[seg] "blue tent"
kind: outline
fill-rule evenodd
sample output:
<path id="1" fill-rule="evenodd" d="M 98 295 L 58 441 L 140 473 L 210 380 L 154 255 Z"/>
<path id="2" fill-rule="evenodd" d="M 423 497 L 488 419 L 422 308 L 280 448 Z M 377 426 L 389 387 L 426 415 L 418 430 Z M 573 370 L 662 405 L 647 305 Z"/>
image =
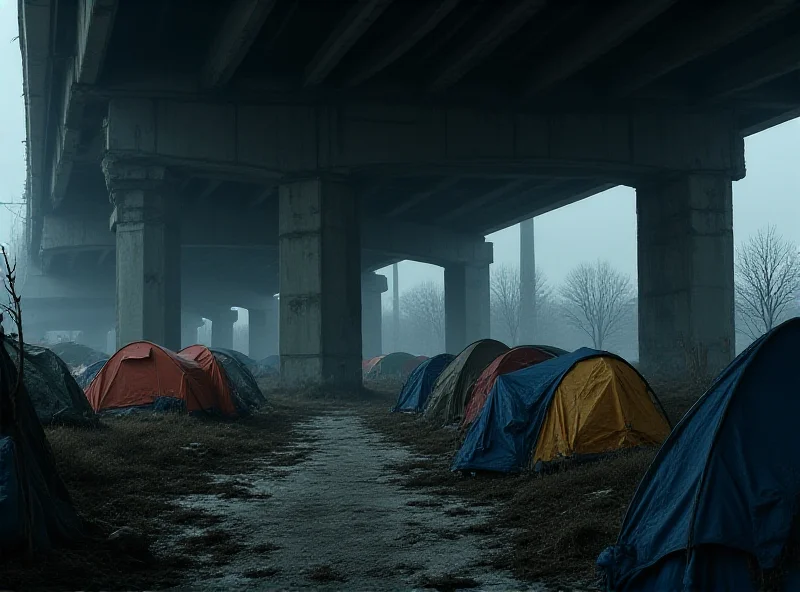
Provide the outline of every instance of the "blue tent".
<path id="1" fill-rule="evenodd" d="M 790 536 L 800 497 L 800 429 L 800 374 L 797 369 L 800 346 L 800 318 L 795 318 L 777 327 L 750 346 L 731 363 L 677 425 L 644 476 L 629 507 L 616 545 L 605 550 L 597 560 L 610 591 L 721 590 L 754 591 L 760 588 L 750 573 L 751 562 L 766 571 L 776 566 Z M 785 589 L 800 590 L 797 569 L 786 574 Z"/>
<path id="2" fill-rule="evenodd" d="M 598 372 L 589 372 L 586 378 L 565 383 L 571 390 L 572 401 L 576 408 L 585 409 L 582 417 L 603 420 L 609 437 L 605 439 L 594 437 L 593 452 L 601 453 L 619 445 L 622 436 L 628 445 L 659 445 L 669 432 L 669 424 L 658 402 L 644 379 L 626 362 L 613 354 L 587 348 L 577 350 L 498 377 L 479 416 L 472 424 L 452 465 L 453 471 L 489 471 L 509 473 L 522 471 L 529 465 L 532 454 L 538 443 L 553 400 L 565 377 L 580 363 L 595 360 Z M 609 401 L 609 394 L 627 398 L 626 404 L 638 412 L 633 415 L 638 423 L 631 428 L 620 411 L 619 401 Z M 615 372 L 624 372 L 627 379 L 609 390 L 609 380 L 614 379 Z M 544 444 L 555 443 L 550 449 L 558 449 L 554 434 L 548 434 Z M 575 428 L 572 432 L 576 439 L 581 439 Z"/>
<path id="3" fill-rule="evenodd" d="M 421 413 L 424 409 L 437 378 L 456 356 L 449 354 L 440 354 L 425 361 L 412 371 L 400 392 L 397 403 L 391 411 L 395 412 L 412 412 Z"/>

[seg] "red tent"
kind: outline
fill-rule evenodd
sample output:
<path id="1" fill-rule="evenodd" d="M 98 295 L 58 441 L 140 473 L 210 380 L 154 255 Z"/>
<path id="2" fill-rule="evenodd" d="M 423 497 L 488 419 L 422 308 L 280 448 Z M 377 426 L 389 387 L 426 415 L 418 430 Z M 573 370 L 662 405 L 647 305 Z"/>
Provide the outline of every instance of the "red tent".
<path id="1" fill-rule="evenodd" d="M 221 392 L 199 364 L 149 342 L 134 342 L 122 348 L 110 358 L 86 390 L 87 399 L 96 412 L 118 409 L 153 406 L 160 399 L 177 399 L 183 403 L 187 412 L 208 411 L 214 410 L 227 415 L 235 415 L 236 411 L 229 390 Z"/>
<path id="2" fill-rule="evenodd" d="M 177 355 L 197 363 L 202 368 L 209 378 L 220 395 L 220 401 L 231 401 L 231 409 L 222 410 L 226 413 L 230 411 L 235 413 L 235 408 L 227 376 L 224 370 L 210 350 L 206 347 L 202 345 L 192 345 L 181 350 Z"/>
<path id="3" fill-rule="evenodd" d="M 555 354 L 535 347 L 527 346 L 519 346 L 498 357 L 488 366 L 484 370 L 475 382 L 472 388 L 472 392 L 462 422 L 462 428 L 470 425 L 479 415 L 498 376 L 510 373 L 555 357 Z"/>

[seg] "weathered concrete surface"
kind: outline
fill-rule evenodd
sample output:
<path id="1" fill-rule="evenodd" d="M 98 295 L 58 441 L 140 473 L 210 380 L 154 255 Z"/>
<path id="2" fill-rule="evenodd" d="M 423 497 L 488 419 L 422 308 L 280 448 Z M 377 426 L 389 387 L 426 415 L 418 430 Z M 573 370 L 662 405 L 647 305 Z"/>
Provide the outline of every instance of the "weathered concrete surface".
<path id="1" fill-rule="evenodd" d="M 362 359 L 368 359 L 382 354 L 382 293 L 388 291 L 388 281 L 386 276 L 372 273 L 362 275 L 361 284 L 362 312 Z"/>
<path id="2" fill-rule="evenodd" d="M 181 337 L 181 272 L 180 228 L 172 184 L 168 180 L 168 173 L 163 167 L 130 165 L 106 159 L 103 164 L 114 207 L 110 224 L 116 235 L 116 279 L 117 341 L 118 348 L 134 341 L 147 340 L 174 350 L 179 349 Z"/>
<path id="3" fill-rule="evenodd" d="M 520 298 L 519 307 L 520 311 L 519 322 L 519 343 L 537 343 L 536 334 L 536 293 L 537 287 L 535 249 L 535 234 L 534 219 L 531 218 L 520 223 L 520 253 L 519 284 Z"/>
<path id="4" fill-rule="evenodd" d="M 483 591 L 544 591 L 544 587 L 516 582 L 508 573 L 495 571 L 481 564 L 490 552 L 488 541 L 465 529 L 487 518 L 477 513 L 453 517 L 445 512 L 463 505 L 451 499 L 436 507 L 437 499 L 426 494 L 410 493 L 392 482 L 396 476 L 386 465 L 411 459 L 412 455 L 403 447 L 383 441 L 380 435 L 366 427 L 360 419 L 346 412 L 314 419 L 300 427 L 300 435 L 309 439 L 310 454 L 304 462 L 289 468 L 287 477 L 276 478 L 268 473 L 234 477 L 239 482 L 246 480 L 255 492 L 270 493 L 269 499 L 221 500 L 212 496 L 196 496 L 180 501 L 182 505 L 204 509 L 225 518 L 222 527 L 230 530 L 249 548 L 223 569 L 204 568 L 180 590 L 328 590 L 377 591 L 421 590 L 423 578 L 448 574 L 476 579 Z M 347 581 L 315 581 L 309 577 L 313 569 L 327 565 Z M 268 544 L 276 547 L 267 555 L 252 552 L 253 547 Z M 256 570 L 271 576 L 245 577 Z"/>
<path id="5" fill-rule="evenodd" d="M 639 327 L 640 362 L 647 372 L 701 372 L 714 375 L 731 361 L 735 348 L 732 187 L 730 178 L 717 175 L 691 175 L 672 180 L 637 188 L 638 242 Z"/>
<path id="6" fill-rule="evenodd" d="M 279 230 L 280 238 L 280 343 L 282 380 L 289 385 L 324 384 L 346 388 L 359 388 L 361 384 L 361 312 L 359 219 L 356 200 L 349 187 L 338 181 L 318 178 L 281 185 L 280 190 Z"/>
<path id="7" fill-rule="evenodd" d="M 470 343 L 490 336 L 490 297 L 489 264 L 480 266 L 471 266 L 455 265 L 446 267 L 444 271 L 446 349 L 448 353 L 457 354 Z"/>

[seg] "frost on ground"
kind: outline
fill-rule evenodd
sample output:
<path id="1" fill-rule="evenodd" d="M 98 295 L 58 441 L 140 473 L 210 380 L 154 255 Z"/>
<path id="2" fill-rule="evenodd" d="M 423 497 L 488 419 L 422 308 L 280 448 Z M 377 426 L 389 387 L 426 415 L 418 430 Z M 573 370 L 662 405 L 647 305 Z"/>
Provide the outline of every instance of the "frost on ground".
<path id="1" fill-rule="evenodd" d="M 275 469 L 274 461 L 262 471 L 234 477 L 238 484 L 248 487 L 252 495 L 228 500 L 214 495 L 194 495 L 179 500 L 187 510 L 201 509 L 221 519 L 220 523 L 204 531 L 195 529 L 162 541 L 161 545 L 184 544 L 193 537 L 197 542 L 197 553 L 202 557 L 210 538 L 215 550 L 189 577 L 186 584 L 174 590 L 461 590 L 544 590 L 539 586 L 517 582 L 510 574 L 492 569 L 488 560 L 490 541 L 469 529 L 487 518 L 472 508 L 468 509 L 453 499 L 411 493 L 394 482 L 397 476 L 386 466 L 410 460 L 412 456 L 408 449 L 389 443 L 350 412 L 343 411 L 312 418 L 296 427 L 302 441 L 297 446 L 309 448 L 302 462 Z"/>

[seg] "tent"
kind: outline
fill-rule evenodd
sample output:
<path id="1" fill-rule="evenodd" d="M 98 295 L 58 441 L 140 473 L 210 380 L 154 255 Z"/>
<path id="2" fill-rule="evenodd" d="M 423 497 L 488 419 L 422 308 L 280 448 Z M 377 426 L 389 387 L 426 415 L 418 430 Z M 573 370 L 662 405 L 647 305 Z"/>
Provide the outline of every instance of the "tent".
<path id="1" fill-rule="evenodd" d="M 490 339 L 486 339 L 475 342 L 463 350 L 447 367 L 440 375 L 434 386 L 424 414 L 426 418 L 446 424 L 461 420 L 465 411 L 471 386 L 487 366 L 498 357 L 510 350 L 501 342 Z"/>
<path id="2" fill-rule="evenodd" d="M 0 348 L 0 555 L 6 558 L 17 551 L 24 550 L 26 546 L 26 532 L 30 534 L 35 552 L 45 551 L 57 545 L 70 543 L 82 537 L 82 524 L 71 502 L 66 488 L 58 473 L 53 455 L 33 405 L 25 387 L 12 396 L 17 377 L 17 370 L 8 353 L 9 347 Z M 28 371 L 32 367 L 26 363 L 24 370 Z"/>
<path id="3" fill-rule="evenodd" d="M 65 363 L 49 349 L 28 344 L 24 344 L 25 362 L 24 379 L 28 395 L 41 422 L 46 425 L 52 423 L 91 423 L 94 418 L 94 413 L 85 396 L 83 391 L 76 381 Z M 14 364 L 18 364 L 18 342 L 12 339 L 4 339 L 4 347 Z"/>
<path id="4" fill-rule="evenodd" d="M 475 382 L 472 388 L 469 400 L 461 427 L 465 427 L 473 422 L 482 409 L 491 390 L 498 376 L 511 373 L 518 370 L 549 359 L 562 354 L 555 354 L 551 350 L 538 346 L 518 346 L 495 359 L 481 374 Z"/>
<path id="5" fill-rule="evenodd" d="M 82 368 L 74 372 L 74 377 L 79 386 L 85 391 L 103 367 L 107 361 L 107 359 L 98 361 L 88 366 Z"/>
<path id="6" fill-rule="evenodd" d="M 228 400 L 235 404 L 234 396 L 225 371 L 212 352 L 205 345 L 194 345 L 183 349 L 178 352 L 178 356 L 197 363 L 207 375 L 213 384 L 216 392 L 221 396 L 222 400 Z"/>
<path id="7" fill-rule="evenodd" d="M 222 350 L 210 350 L 202 345 L 194 345 L 179 351 L 180 355 L 196 362 L 206 371 L 218 387 L 220 379 L 222 380 L 222 390 L 227 389 L 236 402 L 237 409 L 242 412 L 258 407 L 266 401 L 254 377 L 248 369 L 234 357 Z"/>
<path id="8" fill-rule="evenodd" d="M 246 368 L 255 379 L 275 377 L 278 374 L 277 367 L 273 365 L 271 359 L 273 356 L 269 356 L 270 363 L 265 365 L 263 362 L 258 362 L 247 355 L 235 350 L 223 348 L 213 348 L 214 354 L 222 354 L 234 359 Z"/>
<path id="9" fill-rule="evenodd" d="M 624 448 L 660 445 L 669 434 L 670 425 L 660 404 L 647 383 L 636 370 L 621 358 L 606 352 L 583 348 L 574 352 L 498 377 L 480 414 L 469 430 L 452 466 L 453 470 L 474 471 L 518 472 L 526 468 L 566 458 L 596 455 Z"/>
<path id="10" fill-rule="evenodd" d="M 604 551 L 598 561 L 609 589 L 621 591 L 690 590 L 722 590 L 753 591 L 762 589 L 752 576 L 775 567 L 784 580 L 770 590 L 796 590 L 800 588 L 798 565 L 780 565 L 788 542 L 794 550 L 787 558 L 796 558 L 797 530 L 800 493 L 800 430 L 796 429 L 800 412 L 800 375 L 797 371 L 797 360 L 800 349 L 800 318 L 794 318 L 773 329 L 740 354 L 720 375 L 674 429 L 642 479 L 625 516 L 616 545 Z"/>
<path id="11" fill-rule="evenodd" d="M 372 365 L 367 374 L 367 378 L 375 379 L 379 378 L 396 377 L 400 377 L 405 378 L 421 363 L 416 356 L 403 352 L 396 352 L 384 356 L 380 356 L 376 363 Z"/>
<path id="12" fill-rule="evenodd" d="M 109 356 L 88 346 L 74 342 L 67 341 L 54 344 L 49 348 L 73 371 L 88 366 L 102 360 L 107 360 Z"/>
<path id="13" fill-rule="evenodd" d="M 191 413 L 212 411 L 231 416 L 236 415 L 236 410 L 228 388 L 220 389 L 199 364 L 149 342 L 134 342 L 125 346 L 112 356 L 86 390 L 86 395 L 95 412 L 139 408 L 159 410 L 178 409 Z"/>
<path id="14" fill-rule="evenodd" d="M 380 355 L 367 360 L 362 361 L 362 372 L 366 375 L 372 370 L 375 365 L 379 363 L 382 358 L 386 356 Z"/>
<path id="15" fill-rule="evenodd" d="M 455 357 L 450 354 L 440 354 L 421 363 L 409 376 L 401 390 L 396 404 L 392 412 L 414 412 L 419 413 L 423 411 L 436 379 Z"/>

